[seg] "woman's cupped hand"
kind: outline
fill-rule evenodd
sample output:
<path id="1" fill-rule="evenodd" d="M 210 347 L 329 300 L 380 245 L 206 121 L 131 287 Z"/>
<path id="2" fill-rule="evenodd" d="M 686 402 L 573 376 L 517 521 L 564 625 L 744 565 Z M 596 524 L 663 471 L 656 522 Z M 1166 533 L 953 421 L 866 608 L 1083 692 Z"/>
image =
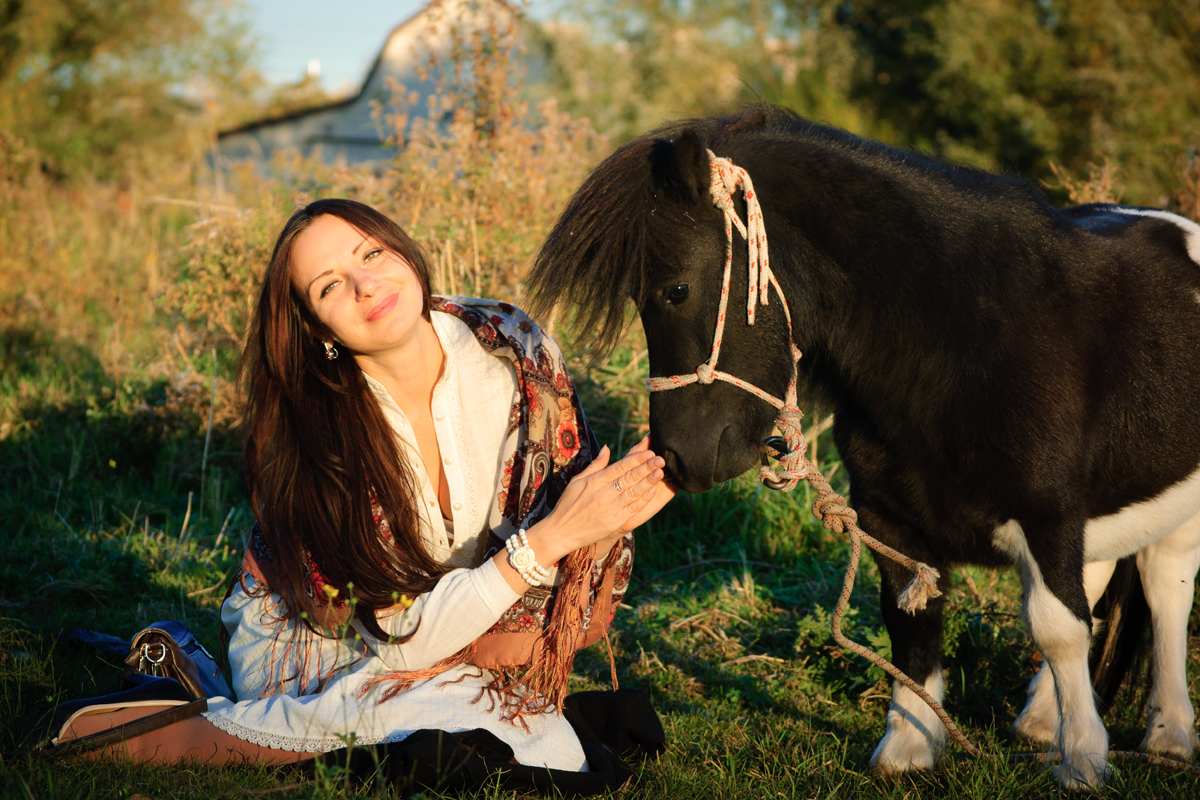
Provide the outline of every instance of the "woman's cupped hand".
<path id="1" fill-rule="evenodd" d="M 528 531 L 530 543 L 542 563 L 551 563 L 581 547 L 597 544 L 597 557 L 605 555 L 621 536 L 648 521 L 674 496 L 675 490 L 664 478 L 664 459 L 651 451 L 648 434 L 621 458 L 613 462 L 609 448 L 604 446 L 593 461 L 571 480 L 551 513 Z"/>

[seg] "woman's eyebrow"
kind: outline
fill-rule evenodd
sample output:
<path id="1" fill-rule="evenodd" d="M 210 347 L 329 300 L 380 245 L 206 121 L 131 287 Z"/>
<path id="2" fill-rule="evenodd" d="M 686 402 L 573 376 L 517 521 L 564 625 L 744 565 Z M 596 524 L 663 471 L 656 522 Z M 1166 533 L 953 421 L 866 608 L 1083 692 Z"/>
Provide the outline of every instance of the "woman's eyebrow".
<path id="1" fill-rule="evenodd" d="M 306 294 L 310 294 L 312 285 L 318 280 L 332 273 L 334 269 L 330 269 L 321 273 L 313 278 L 310 282 L 306 288 Z"/>
<path id="2" fill-rule="evenodd" d="M 312 285 L 321 278 L 331 274 L 334 270 L 331 268 L 314 277 L 306 287 L 306 294 L 310 293 Z M 351 256 L 356 256 L 361 247 L 368 241 L 368 237 L 364 237 L 355 247 L 351 252 Z"/>

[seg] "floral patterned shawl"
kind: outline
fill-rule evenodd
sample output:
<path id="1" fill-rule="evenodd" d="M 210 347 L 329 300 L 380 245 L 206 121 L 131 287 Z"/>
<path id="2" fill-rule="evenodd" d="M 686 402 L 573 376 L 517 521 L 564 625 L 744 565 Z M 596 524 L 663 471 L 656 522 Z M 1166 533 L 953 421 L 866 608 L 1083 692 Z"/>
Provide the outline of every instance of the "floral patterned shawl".
<path id="1" fill-rule="evenodd" d="M 510 304 L 490 300 L 433 296 L 432 309 L 454 315 L 467 324 L 482 347 L 493 356 L 512 360 L 520 390 L 510 414 L 509 431 L 503 447 L 503 469 L 498 493 L 490 512 L 487 557 L 503 548 L 506 538 L 538 521 L 551 510 L 571 479 L 592 461 L 598 447 L 579 404 L 563 358 L 555 343 L 523 312 Z M 391 673 L 372 682 L 386 684 L 382 703 L 415 684 L 465 662 L 489 669 L 495 677 L 488 690 L 503 704 L 505 717 L 518 721 L 522 714 L 561 709 L 575 651 L 605 635 L 628 584 L 633 558 L 633 536 L 629 533 L 616 545 L 602 567 L 594 563 L 594 548 L 583 548 L 559 560 L 555 586 L 530 588 L 485 634 L 463 650 L 424 670 Z M 325 628 L 347 624 L 351 611 L 309 556 L 308 616 Z M 241 568 L 267 588 L 273 573 L 264 537 L 256 526 Z M 373 511 L 382 536 L 391 537 L 381 508 L 373 501 Z"/>

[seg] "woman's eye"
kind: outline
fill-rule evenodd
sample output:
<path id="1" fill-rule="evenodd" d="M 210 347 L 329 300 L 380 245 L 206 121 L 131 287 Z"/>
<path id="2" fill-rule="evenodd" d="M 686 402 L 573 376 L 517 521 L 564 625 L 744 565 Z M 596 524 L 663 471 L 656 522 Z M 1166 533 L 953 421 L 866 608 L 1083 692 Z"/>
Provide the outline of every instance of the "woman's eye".
<path id="1" fill-rule="evenodd" d="M 369 251 L 364 257 L 364 261 L 369 261 L 374 259 L 383 253 L 382 248 Z"/>
<path id="2" fill-rule="evenodd" d="M 323 298 L 337 285 L 337 281 L 333 281 L 323 287 L 320 293 L 319 297 Z"/>
<path id="3" fill-rule="evenodd" d="M 663 297 L 666 304 L 673 305 L 682 303 L 687 299 L 689 292 L 689 285 L 683 284 L 663 290 Z"/>

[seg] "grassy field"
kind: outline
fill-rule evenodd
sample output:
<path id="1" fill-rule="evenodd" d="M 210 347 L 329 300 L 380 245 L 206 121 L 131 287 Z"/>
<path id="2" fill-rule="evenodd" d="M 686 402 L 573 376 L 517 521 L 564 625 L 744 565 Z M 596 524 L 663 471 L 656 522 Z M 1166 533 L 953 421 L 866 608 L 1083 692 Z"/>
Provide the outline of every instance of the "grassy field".
<path id="1" fill-rule="evenodd" d="M 0 492 L 0 751 L 11 755 L 38 716 L 59 701 L 96 694 L 115 680 L 117 663 L 59 641 L 55 635 L 77 627 L 127 637 L 156 619 L 181 619 L 215 650 L 220 600 L 238 562 L 252 518 L 240 488 L 235 371 L 250 299 L 277 227 L 295 205 L 319 196 L 349 196 L 378 206 L 406 227 L 433 257 L 435 286 L 443 291 L 520 299 L 522 271 L 567 195 L 608 144 L 549 104 L 533 108 L 502 92 L 488 99 L 491 119 L 449 119 L 450 138 L 412 128 L 404 156 L 387 171 L 337 168 L 297 157 L 278 161 L 268 181 L 248 169 L 226 176 L 218 193 L 202 170 L 162 176 L 154 185 L 62 187 L 48 183 L 21 142 L 0 137 Z M 1009 571 L 956 570 L 947 623 L 947 707 L 988 758 L 977 761 L 952 748 L 937 771 L 891 783 L 869 776 L 868 757 L 884 730 L 889 688 L 881 671 L 833 645 L 829 627 L 849 548 L 811 519 L 807 488 L 782 496 L 743 478 L 701 496 L 679 496 L 639 534 L 634 583 L 616 617 L 612 639 L 620 684 L 648 691 L 666 726 L 670 747 L 622 796 L 644 798 L 1020 798 L 1061 796 L 1047 769 L 1006 759 L 1020 748 L 1006 735 L 1037 663 L 1018 614 L 1019 587 Z M 394 797 L 386 785 L 351 786 L 336 770 L 308 774 L 263 768 L 135 768 L 119 765 L 50 765 L 6 754 L 0 764 L 0 798 Z M 645 346 L 635 326 L 610 358 L 592 366 L 577 358 L 573 368 L 589 415 L 604 441 L 623 451 L 647 429 Z M 1120 764 L 1102 797 L 1200 798 L 1200 778 L 1135 764 Z M 887 656 L 891 645 L 880 621 L 874 567 L 866 563 L 846 622 L 849 634 Z M 1141 699 L 1135 691 L 1122 695 L 1107 720 L 1115 747 L 1134 748 L 1141 739 Z M 609 680 L 607 653 L 598 645 L 579 655 L 573 680 L 578 689 L 603 688 Z M 1060 175 L 1073 197 L 1104 200 L 1113 180 L 1107 165 L 1080 182 Z M 824 472 L 843 493 L 845 477 L 827 434 L 809 439 Z M 1200 641 L 1192 639 L 1192 697 L 1200 697 Z M 403 110 L 388 109 L 384 122 L 404 130 Z M 450 95 L 444 108 L 469 106 Z M 1200 175 L 1200 158 L 1184 177 Z"/>
<path id="2" fill-rule="evenodd" d="M 888 691 L 881 672 L 833 645 L 827 621 L 839 591 L 849 547 L 810 518 L 804 486 L 791 495 L 771 493 L 746 478 L 700 496 L 680 496 L 640 534 L 635 581 L 617 617 L 612 638 L 620 684 L 648 691 L 668 728 L 669 748 L 662 760 L 646 765 L 630 796 L 657 798 L 827 797 L 856 798 L 1059 796 L 1046 769 L 1004 760 L 1019 748 L 1006 735 L 1035 665 L 1030 644 L 1016 614 L 1018 591 L 1012 574 L 982 570 L 957 571 L 948 616 L 947 707 L 990 758 L 978 762 L 953 749 L 937 771 L 897 782 L 879 781 L 868 774 L 868 758 L 884 727 Z M 219 601 L 240 554 L 250 515 L 238 488 L 237 443 L 227 424 L 208 427 L 212 361 L 171 377 L 109 373 L 82 347 L 16 331 L 3 339 L 5 365 L 0 392 L 21 421 L 0 442 L 3 587 L 0 626 L 0 750 L 11 752 L 39 715 L 54 702 L 97 693 L 116 676 L 116 663 L 55 641 L 54 633 L 80 627 L 127 637 L 156 618 L 175 618 L 190 624 L 210 648 L 215 648 Z M 347 786 L 341 774 L 243 768 L 133 768 L 116 765 L 67 767 L 7 758 L 0 766 L 2 797 L 390 796 L 387 786 Z M 581 390 L 603 439 L 619 446 L 634 441 L 645 421 L 643 349 L 635 329 L 610 360 L 588 371 L 578 363 Z M 1200 779 L 1132 763 L 1121 766 L 1103 796 L 1180 799 L 1200 795 Z M 867 565 L 848 617 L 850 634 L 887 655 L 890 648 L 876 608 L 874 567 Z M 1108 717 L 1114 744 L 1132 749 L 1140 739 L 1138 700 L 1127 693 Z M 579 656 L 574 679 L 579 689 L 606 687 L 610 668 L 601 645 Z M 845 490 L 828 434 L 816 441 L 822 467 Z M 218 389 L 229 366 L 217 359 Z"/>

